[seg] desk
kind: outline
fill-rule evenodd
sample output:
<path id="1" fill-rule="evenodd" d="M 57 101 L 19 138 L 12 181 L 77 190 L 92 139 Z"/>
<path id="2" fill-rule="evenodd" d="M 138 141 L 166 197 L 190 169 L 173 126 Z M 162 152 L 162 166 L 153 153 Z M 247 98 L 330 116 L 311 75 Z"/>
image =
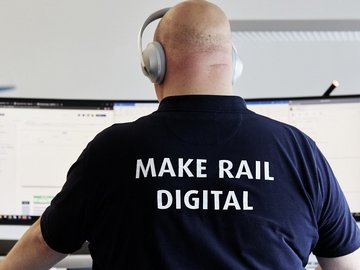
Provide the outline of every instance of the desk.
<path id="1" fill-rule="evenodd" d="M 68 255 L 68 256 L 54 266 L 55 269 L 59 268 L 63 269 L 74 268 L 78 269 L 85 268 L 87 269 L 92 267 L 92 260 L 90 256 L 91 255 Z M 4 256 L 0 256 L 0 263 L 4 258 Z"/>

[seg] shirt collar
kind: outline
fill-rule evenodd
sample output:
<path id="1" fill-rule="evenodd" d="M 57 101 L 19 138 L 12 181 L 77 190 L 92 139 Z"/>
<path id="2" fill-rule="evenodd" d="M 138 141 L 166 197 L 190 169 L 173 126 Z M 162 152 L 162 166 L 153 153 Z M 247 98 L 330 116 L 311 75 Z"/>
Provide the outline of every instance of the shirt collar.
<path id="1" fill-rule="evenodd" d="M 196 111 L 221 112 L 237 112 L 242 110 L 246 110 L 246 103 L 241 97 L 237 96 L 231 96 L 209 95 L 184 95 L 180 96 L 170 96 L 165 98 L 160 102 L 159 106 L 158 111 Z"/>

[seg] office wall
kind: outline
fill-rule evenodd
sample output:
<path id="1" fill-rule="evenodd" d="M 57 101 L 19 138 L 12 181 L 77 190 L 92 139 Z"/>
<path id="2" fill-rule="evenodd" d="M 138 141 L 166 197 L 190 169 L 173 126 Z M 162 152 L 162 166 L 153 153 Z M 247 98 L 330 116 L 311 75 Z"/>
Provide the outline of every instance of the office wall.
<path id="1" fill-rule="evenodd" d="M 160 8 L 173 5 L 178 1 L 146 1 L 84 0 L 70 1 L 40 0 L 36 1 L 20 0 L 0 0 L 0 85 L 15 85 L 17 90 L 0 92 L 0 96 L 60 98 L 119 99 L 155 99 L 152 86 L 142 74 L 139 65 L 137 42 L 137 33 L 145 18 L 152 12 Z M 360 41 L 344 41 L 298 42 L 263 40 L 241 40 L 236 43 L 244 63 L 244 74 L 235 86 L 235 93 L 247 97 L 318 95 L 324 91 L 333 79 L 338 79 L 341 84 L 337 93 L 346 94 L 359 94 Z M 213 2 L 220 5 L 231 19 L 248 20 L 279 19 L 283 20 L 300 19 L 358 19 L 360 7 L 359 1 L 349 1 L 323 0 L 319 1 L 253 0 L 232 0 L 222 1 L 218 0 Z M 153 27 L 149 27 L 144 37 L 145 43 L 151 40 Z"/>

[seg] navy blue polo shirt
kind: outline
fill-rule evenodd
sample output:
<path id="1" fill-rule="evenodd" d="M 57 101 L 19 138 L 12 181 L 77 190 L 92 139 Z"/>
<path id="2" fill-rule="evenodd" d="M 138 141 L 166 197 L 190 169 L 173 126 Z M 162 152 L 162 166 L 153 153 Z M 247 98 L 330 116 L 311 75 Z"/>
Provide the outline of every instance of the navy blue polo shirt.
<path id="1" fill-rule="evenodd" d="M 70 168 L 67 180 L 62 190 L 54 199 L 41 220 L 42 232 L 47 243 L 55 250 L 65 253 L 73 252 L 87 240 L 90 244 L 90 251 L 94 261 L 94 269 L 304 269 L 311 251 L 319 256 L 328 257 L 342 256 L 352 252 L 360 246 L 360 234 L 343 194 L 326 160 L 310 138 L 295 128 L 259 115 L 247 109 L 244 100 L 235 96 L 175 96 L 166 98 L 161 102 L 157 111 L 132 123 L 116 124 L 100 133 L 88 145 L 74 165 Z"/>

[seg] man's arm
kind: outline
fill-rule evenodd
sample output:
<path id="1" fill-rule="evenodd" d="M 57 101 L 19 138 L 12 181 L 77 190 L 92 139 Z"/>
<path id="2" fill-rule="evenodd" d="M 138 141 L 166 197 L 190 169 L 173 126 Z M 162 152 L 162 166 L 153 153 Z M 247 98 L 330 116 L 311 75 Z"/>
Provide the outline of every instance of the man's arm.
<path id="1" fill-rule="evenodd" d="M 66 257 L 66 254 L 59 253 L 51 249 L 46 243 L 42 235 L 40 225 L 40 219 L 36 221 L 15 245 L 8 254 L 5 258 L 3 262 L 0 263 L 0 270 L 32 270 L 30 269 L 39 270 L 43 269 L 48 270 L 55 264 L 61 260 Z"/>
<path id="2" fill-rule="evenodd" d="M 321 268 L 318 269 L 327 270 L 356 270 L 360 269 L 360 248 L 355 251 L 347 255 L 339 257 L 331 258 L 317 257 L 317 259 L 321 267 Z"/>

